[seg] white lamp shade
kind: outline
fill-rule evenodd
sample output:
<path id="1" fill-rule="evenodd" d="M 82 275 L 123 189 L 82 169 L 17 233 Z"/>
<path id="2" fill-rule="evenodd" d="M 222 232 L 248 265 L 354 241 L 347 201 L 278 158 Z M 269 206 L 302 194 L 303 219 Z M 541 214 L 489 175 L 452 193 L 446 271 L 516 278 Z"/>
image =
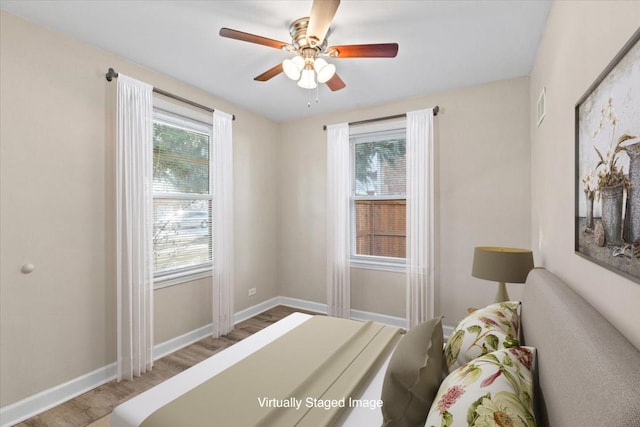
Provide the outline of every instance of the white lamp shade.
<path id="1" fill-rule="evenodd" d="M 301 72 L 304 66 L 304 60 L 301 56 L 297 56 L 291 59 L 285 59 L 282 64 L 284 73 L 292 80 L 297 80 L 300 78 Z"/>
<path id="2" fill-rule="evenodd" d="M 336 69 L 335 65 L 327 63 L 324 59 L 320 58 L 315 60 L 314 67 L 317 73 L 317 79 L 319 83 L 324 83 L 331 79 L 334 76 Z"/>
<path id="3" fill-rule="evenodd" d="M 301 78 L 298 82 L 298 86 L 307 89 L 313 89 L 317 87 L 315 79 L 315 72 L 311 69 L 304 69 L 301 74 Z"/>

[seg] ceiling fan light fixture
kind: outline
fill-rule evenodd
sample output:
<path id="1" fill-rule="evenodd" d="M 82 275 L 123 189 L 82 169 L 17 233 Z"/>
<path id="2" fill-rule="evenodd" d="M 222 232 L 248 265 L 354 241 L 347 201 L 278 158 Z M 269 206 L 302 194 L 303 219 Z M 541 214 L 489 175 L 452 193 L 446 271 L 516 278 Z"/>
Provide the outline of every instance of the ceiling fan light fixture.
<path id="1" fill-rule="evenodd" d="M 325 83 L 333 77 L 336 71 L 335 65 L 327 63 L 323 58 L 319 58 L 315 60 L 314 67 L 317 74 L 317 79 L 319 83 Z"/>
<path id="2" fill-rule="evenodd" d="M 312 0 L 311 13 L 307 16 L 294 20 L 289 26 L 290 43 L 277 40 L 224 27 L 220 29 L 219 34 L 223 37 L 273 48 L 296 55 L 294 58 L 287 59 L 254 78 L 255 81 L 266 82 L 281 73 L 285 73 L 287 77 L 297 82 L 299 86 L 308 89 L 317 88 L 319 83 L 325 83 L 330 90 L 334 92 L 343 89 L 346 85 L 336 72 L 336 67 L 319 58 L 320 55 L 331 58 L 396 58 L 398 51 L 398 43 L 354 44 L 330 46 L 328 39 L 332 32 L 332 24 L 341 0 Z"/>
<path id="3" fill-rule="evenodd" d="M 317 87 L 315 79 L 315 74 L 313 69 L 309 69 L 305 68 L 301 73 L 301 77 L 297 84 L 301 87 L 305 89 L 313 89 Z"/>
<path id="4" fill-rule="evenodd" d="M 285 59 L 282 64 L 283 70 L 288 77 L 293 80 L 297 80 L 300 78 L 302 69 L 304 68 L 304 59 L 298 55 L 291 59 Z"/>

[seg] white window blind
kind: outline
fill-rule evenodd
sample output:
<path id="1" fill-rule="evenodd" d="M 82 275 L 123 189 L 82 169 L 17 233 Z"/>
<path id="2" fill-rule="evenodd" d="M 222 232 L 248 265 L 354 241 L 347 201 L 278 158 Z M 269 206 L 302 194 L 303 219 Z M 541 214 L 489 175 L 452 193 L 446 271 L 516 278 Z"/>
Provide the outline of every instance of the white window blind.
<path id="1" fill-rule="evenodd" d="M 210 125 L 159 110 L 155 110 L 153 128 L 153 196 L 154 200 L 153 219 L 154 275 L 157 281 L 193 274 L 210 269 L 212 257 L 212 202 L 210 169 L 212 129 Z"/>

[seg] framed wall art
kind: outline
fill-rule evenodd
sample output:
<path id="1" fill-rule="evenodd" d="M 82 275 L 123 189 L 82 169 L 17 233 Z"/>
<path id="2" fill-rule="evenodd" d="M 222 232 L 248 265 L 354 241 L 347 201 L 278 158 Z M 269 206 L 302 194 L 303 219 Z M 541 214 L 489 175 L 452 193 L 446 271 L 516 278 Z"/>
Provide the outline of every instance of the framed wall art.
<path id="1" fill-rule="evenodd" d="M 635 33 L 576 104 L 575 109 L 575 139 L 576 161 L 575 192 L 575 249 L 576 253 L 630 279 L 640 283 L 640 28 Z"/>

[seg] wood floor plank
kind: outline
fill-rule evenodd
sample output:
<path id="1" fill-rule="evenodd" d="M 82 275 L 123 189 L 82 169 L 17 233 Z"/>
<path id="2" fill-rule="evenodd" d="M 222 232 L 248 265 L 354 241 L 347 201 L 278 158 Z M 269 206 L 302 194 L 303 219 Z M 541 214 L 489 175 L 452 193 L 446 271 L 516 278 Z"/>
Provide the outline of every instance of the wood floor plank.
<path id="1" fill-rule="evenodd" d="M 295 312 L 303 312 L 309 314 L 318 314 L 285 306 L 278 306 L 237 324 L 232 332 L 226 336 L 215 339 L 208 337 L 155 361 L 153 369 L 149 372 L 131 381 L 123 381 L 119 383 L 112 381 L 96 388 L 64 403 L 15 425 L 15 427 L 85 427 L 110 414 L 115 407 L 137 395 L 234 344 Z"/>

